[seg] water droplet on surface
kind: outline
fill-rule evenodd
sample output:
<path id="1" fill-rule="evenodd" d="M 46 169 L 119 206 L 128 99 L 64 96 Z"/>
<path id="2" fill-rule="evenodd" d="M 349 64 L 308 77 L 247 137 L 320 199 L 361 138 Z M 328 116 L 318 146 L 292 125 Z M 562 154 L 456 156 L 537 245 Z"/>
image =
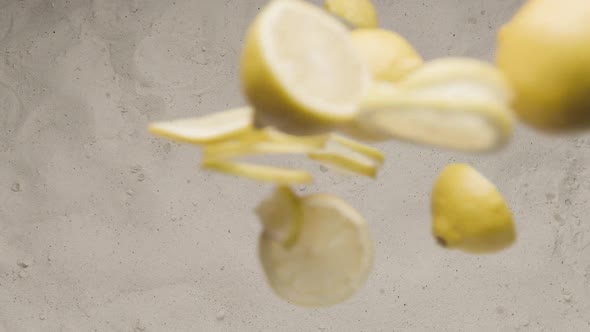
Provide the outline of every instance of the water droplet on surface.
<path id="1" fill-rule="evenodd" d="M 304 185 L 302 186 L 301 186 L 297 189 L 300 191 L 305 191 L 307 188 L 308 187 Z"/>
<path id="2" fill-rule="evenodd" d="M 137 178 L 138 182 L 139 180 L 140 182 L 145 180 L 145 175 L 142 173 L 140 173 Z"/>
<path id="3" fill-rule="evenodd" d="M 570 206 L 572 203 L 570 199 L 566 199 L 564 202 L 566 206 Z"/>
<path id="4" fill-rule="evenodd" d="M 41 313 L 40 315 L 39 313 L 39 319 L 41 320 L 45 320 L 46 318 L 45 314 Z"/>
<path id="5" fill-rule="evenodd" d="M 327 172 L 329 170 L 328 167 L 324 166 L 325 165 L 320 165 L 320 171 L 323 172 Z"/>
<path id="6" fill-rule="evenodd" d="M 226 315 L 226 313 L 224 309 L 220 309 L 217 313 L 216 315 L 216 319 L 219 320 L 224 320 Z"/>
<path id="7" fill-rule="evenodd" d="M 20 259 L 17 261 L 17 265 L 22 268 L 27 268 L 31 266 L 32 264 L 32 259 L 28 257 Z"/>

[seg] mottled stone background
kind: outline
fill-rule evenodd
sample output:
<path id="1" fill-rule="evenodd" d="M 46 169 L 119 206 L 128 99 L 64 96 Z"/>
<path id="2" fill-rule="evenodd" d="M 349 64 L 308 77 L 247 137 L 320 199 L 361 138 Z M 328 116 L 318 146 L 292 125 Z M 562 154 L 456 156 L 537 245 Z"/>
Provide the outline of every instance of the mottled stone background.
<path id="1" fill-rule="evenodd" d="M 388 157 L 377 182 L 320 170 L 317 165 L 299 158 L 281 159 L 281 163 L 312 168 L 319 177 L 315 185 L 297 188 L 302 193 L 328 191 L 342 196 L 367 217 L 376 245 L 376 266 L 366 285 L 351 300 L 329 309 L 311 310 L 292 306 L 275 297 L 265 282 L 255 251 L 260 227 L 251 209 L 273 188 L 265 185 L 201 171 L 197 167 L 201 155 L 197 149 L 151 137 L 144 128 L 149 121 L 203 114 L 243 104 L 238 78 L 238 61 L 245 29 L 265 1 L 241 0 L 0 0 L 0 331 L 516 331 L 590 331 L 590 171 L 590 136 L 548 137 L 519 127 L 509 147 L 497 153 L 477 156 L 394 142 L 379 144 Z M 437 172 L 451 161 L 470 162 L 496 183 L 513 209 L 520 234 L 516 246 L 495 256 L 473 256 L 438 249 L 430 235 L 429 192 Z M 406 36 L 427 59 L 449 55 L 471 56 L 492 61 L 497 28 L 511 17 L 522 1 L 510 0 L 376 0 L 382 25 Z"/>

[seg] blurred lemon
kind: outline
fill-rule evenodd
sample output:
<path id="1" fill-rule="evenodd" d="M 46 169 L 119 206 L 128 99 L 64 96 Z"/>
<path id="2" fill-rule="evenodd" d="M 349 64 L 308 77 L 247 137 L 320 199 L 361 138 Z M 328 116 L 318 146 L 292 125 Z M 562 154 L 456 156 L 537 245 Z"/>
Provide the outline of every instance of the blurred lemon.
<path id="1" fill-rule="evenodd" d="M 247 34 L 241 62 L 241 76 L 243 88 L 248 99 L 255 109 L 255 123 L 264 126 L 270 125 L 291 133 L 304 133 L 322 131 L 326 127 L 337 125 L 351 121 L 358 111 L 358 106 L 371 81 L 369 69 L 355 49 L 346 26 L 320 8 L 301 0 L 273 0 L 258 14 Z"/>
<path id="2" fill-rule="evenodd" d="M 325 0 L 325 6 L 328 11 L 353 25 L 354 27 L 363 28 L 376 28 L 378 25 L 378 17 L 373 3 L 369 0 Z"/>
<path id="3" fill-rule="evenodd" d="M 507 143 L 512 134 L 514 118 L 509 105 L 513 95 L 509 85 L 501 72 L 490 64 L 466 58 L 441 58 L 426 63 L 395 84 L 384 82 L 375 82 L 363 101 L 361 109 L 354 122 L 355 126 L 349 126 L 351 134 L 361 138 L 364 132 L 377 140 L 387 138 L 401 139 L 410 142 L 466 151 L 481 152 L 498 149 Z"/>
<path id="4" fill-rule="evenodd" d="M 287 248 L 283 244 L 282 240 L 277 241 L 272 231 L 267 229 L 276 223 L 267 221 L 259 243 L 259 256 L 268 281 L 275 293 L 290 303 L 302 306 L 323 307 L 337 304 L 351 297 L 364 283 L 372 267 L 374 256 L 374 250 L 366 222 L 356 210 L 340 198 L 327 194 L 314 194 L 300 198 L 303 220 L 299 228 L 297 238 L 293 245 Z M 286 220 L 298 220 L 287 216 Z"/>
<path id="5" fill-rule="evenodd" d="M 373 75 L 373 79 L 391 82 L 396 82 L 420 66 L 423 62 L 421 57 L 408 41 L 398 34 L 389 30 L 381 29 L 359 29 L 351 31 L 351 36 L 354 44 L 360 54 L 369 65 Z"/>
<path id="6" fill-rule="evenodd" d="M 497 64 L 508 76 L 516 91 L 515 108 L 521 120 L 532 127 L 550 132 L 562 131 L 572 129 L 590 128 L 590 0 L 528 0 L 507 25 L 501 28 L 498 34 Z"/>
<path id="7" fill-rule="evenodd" d="M 516 235 L 511 212 L 503 198 L 494 185 L 476 170 L 469 165 L 456 163 L 448 165 L 439 175 L 433 188 L 431 199 L 431 206 L 433 234 L 441 245 L 471 253 L 481 253 L 496 252 L 509 246 L 516 240 Z"/>

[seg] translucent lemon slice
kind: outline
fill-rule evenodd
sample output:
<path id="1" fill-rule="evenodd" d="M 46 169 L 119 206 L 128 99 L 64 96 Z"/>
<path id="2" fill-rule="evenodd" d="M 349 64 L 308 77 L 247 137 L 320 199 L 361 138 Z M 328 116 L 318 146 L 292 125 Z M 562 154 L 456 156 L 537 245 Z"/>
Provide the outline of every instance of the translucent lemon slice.
<path id="1" fill-rule="evenodd" d="M 498 149 L 508 141 L 512 133 L 514 116 L 506 101 L 506 94 L 497 93 L 498 89 L 484 80 L 477 81 L 466 79 L 458 81 L 450 77 L 446 83 L 443 79 L 428 81 L 424 79 L 418 84 L 412 81 L 403 81 L 396 87 L 383 83 L 378 83 L 366 98 L 361 112 L 356 120 L 356 125 L 361 131 L 378 134 L 421 144 L 426 144 L 453 149 L 477 152 Z"/>
<path id="2" fill-rule="evenodd" d="M 284 186 L 278 186 L 271 196 L 261 202 L 256 209 L 256 212 L 263 224 L 265 233 L 276 242 L 280 243 L 286 248 L 292 247 L 296 242 L 299 236 L 301 227 L 303 222 L 303 213 L 299 197 L 288 187 Z"/>
<path id="3" fill-rule="evenodd" d="M 322 130 L 316 129 L 351 121 L 357 112 L 359 104 L 371 81 L 369 69 L 352 44 L 347 27 L 321 8 L 302 0 L 273 0 L 262 9 L 255 19 L 247 34 L 241 62 L 241 75 L 243 88 L 247 98 L 256 110 L 255 119 L 262 126 L 274 126 L 286 132 L 299 134 Z"/>
<path id="4" fill-rule="evenodd" d="M 339 198 L 328 194 L 315 194 L 301 198 L 301 206 L 303 213 L 303 220 L 298 238 L 292 247 L 286 248 L 268 232 L 262 232 L 259 244 L 259 256 L 265 273 L 271 287 L 280 297 L 293 304 L 312 307 L 324 307 L 342 302 L 351 297 L 364 283 L 372 267 L 374 256 L 374 248 L 364 219 L 354 208 Z"/>
<path id="5" fill-rule="evenodd" d="M 253 110 L 249 107 L 244 107 L 218 112 L 201 117 L 176 119 L 176 120 L 151 123 L 148 128 L 151 133 L 155 135 L 182 142 L 199 144 L 212 142 L 230 138 L 247 132 L 253 128 Z"/>
<path id="6" fill-rule="evenodd" d="M 303 170 L 291 169 L 287 169 L 271 166 L 261 165 L 242 162 L 234 162 L 219 160 L 204 160 L 201 166 L 205 169 L 209 169 L 237 176 L 259 181 L 286 185 L 297 184 L 304 184 L 309 183 L 313 180 L 311 174 Z"/>
<path id="7" fill-rule="evenodd" d="M 505 201 L 495 186 L 479 172 L 467 164 L 450 164 L 441 171 L 434 185 L 431 198 L 432 202 L 433 233 L 439 243 L 446 247 L 457 249 L 472 253 L 482 253 L 495 252 L 510 246 L 516 239 L 515 228 L 510 210 Z"/>

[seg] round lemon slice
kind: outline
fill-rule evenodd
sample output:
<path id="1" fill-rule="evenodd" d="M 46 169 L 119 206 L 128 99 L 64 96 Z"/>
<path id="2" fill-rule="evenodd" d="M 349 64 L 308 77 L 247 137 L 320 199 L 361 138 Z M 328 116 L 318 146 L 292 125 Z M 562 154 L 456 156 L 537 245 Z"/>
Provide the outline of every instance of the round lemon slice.
<path id="1" fill-rule="evenodd" d="M 226 139 L 245 133 L 253 128 L 253 110 L 249 107 L 242 107 L 234 109 L 218 112 L 201 117 L 176 119 L 176 120 L 151 123 L 148 127 L 148 130 L 155 135 L 182 142 L 198 144 L 209 143 Z"/>
<path id="2" fill-rule="evenodd" d="M 284 186 L 278 186 L 271 196 L 261 202 L 256 209 L 256 213 L 262 222 L 264 227 L 264 232 L 275 241 L 282 244 L 286 248 L 292 247 L 296 242 L 299 236 L 302 223 L 303 223 L 303 214 L 299 197 L 288 187 Z"/>
<path id="3" fill-rule="evenodd" d="M 465 164 L 449 164 L 439 175 L 434 185 L 431 198 L 431 208 L 433 224 L 433 233 L 439 243 L 445 247 L 458 249 L 472 253 L 496 252 L 509 246 L 516 240 L 516 234 L 511 212 L 504 199 L 493 184 L 475 169 Z"/>
<path id="4" fill-rule="evenodd" d="M 351 27 L 364 28 L 376 28 L 378 25 L 378 17 L 374 6 L 371 0 L 325 0 L 325 8 L 331 13 L 339 17 L 350 24 Z"/>
<path id="5" fill-rule="evenodd" d="M 368 67 L 354 48 L 347 29 L 344 25 L 321 8 L 301 0 L 273 0 L 260 11 L 247 33 L 241 61 L 241 76 L 243 89 L 247 98 L 256 110 L 255 121 L 261 126 L 273 126 L 286 132 L 299 134 L 320 131 L 325 127 L 334 126 L 351 121 L 358 111 L 358 106 L 370 83 L 371 79 Z"/>
<path id="6" fill-rule="evenodd" d="M 372 267 L 374 256 L 374 250 L 366 222 L 356 210 L 339 198 L 328 194 L 313 194 L 301 198 L 301 206 L 303 213 L 303 220 L 298 238 L 292 247 L 286 248 L 266 231 L 262 233 L 259 243 L 259 255 L 263 269 L 271 287 L 280 297 L 293 304 L 311 307 L 324 307 L 342 302 L 351 297 L 364 283 Z"/>
<path id="7" fill-rule="evenodd" d="M 449 78 L 449 83 L 442 80 L 433 83 L 422 79 L 419 86 L 415 81 L 403 81 L 396 87 L 383 83 L 376 84 L 373 90 L 366 98 L 361 112 L 356 119 L 357 130 L 404 140 L 420 144 L 427 144 L 446 148 L 476 152 L 494 150 L 504 145 L 511 137 L 514 120 L 513 114 L 502 95 L 496 94 L 495 88 L 490 88 L 487 82 L 466 80 L 454 82 L 454 78 Z"/>

